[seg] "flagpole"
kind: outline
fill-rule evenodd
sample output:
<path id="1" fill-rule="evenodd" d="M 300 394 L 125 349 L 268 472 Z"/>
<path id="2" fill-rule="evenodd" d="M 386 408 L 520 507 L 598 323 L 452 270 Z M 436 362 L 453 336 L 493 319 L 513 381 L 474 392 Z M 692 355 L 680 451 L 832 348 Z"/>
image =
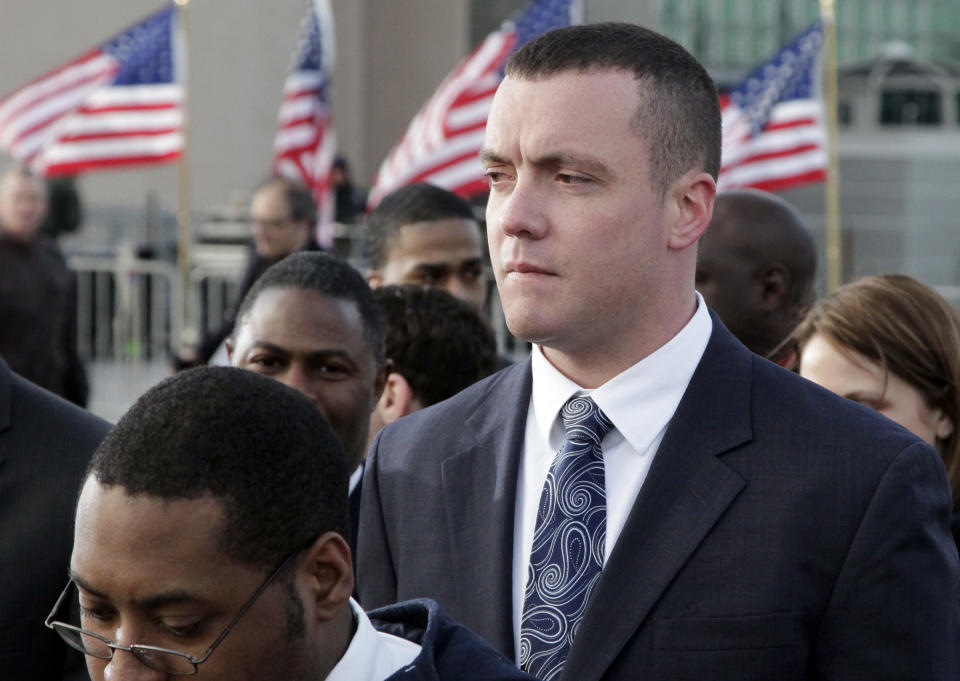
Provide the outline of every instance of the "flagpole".
<path id="1" fill-rule="evenodd" d="M 188 335 L 196 335 L 190 324 L 190 272 L 192 261 L 192 246 L 193 238 L 191 204 L 191 169 L 189 160 L 190 138 L 190 117 L 188 77 L 190 34 L 188 0 L 174 0 L 178 10 L 178 18 L 180 55 L 178 64 L 182 95 L 182 149 L 179 164 L 177 261 L 181 284 L 180 293 L 180 333 L 176 334 L 175 341 L 178 345 L 178 352 L 186 345 L 194 345 L 197 339 L 184 337 Z"/>
<path id="2" fill-rule="evenodd" d="M 837 143 L 838 135 L 838 96 L 836 30 L 834 7 L 834 0 L 820 0 L 821 17 L 823 22 L 824 56 L 824 85 L 828 164 L 825 191 L 827 291 L 829 295 L 842 284 L 842 251 L 839 200 L 839 164 Z"/>

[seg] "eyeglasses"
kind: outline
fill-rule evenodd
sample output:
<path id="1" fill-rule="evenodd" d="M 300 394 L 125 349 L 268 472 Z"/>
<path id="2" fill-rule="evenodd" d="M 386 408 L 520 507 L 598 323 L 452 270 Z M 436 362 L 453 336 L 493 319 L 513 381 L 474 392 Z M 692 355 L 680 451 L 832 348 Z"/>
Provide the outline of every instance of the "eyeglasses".
<path id="1" fill-rule="evenodd" d="M 128 647 L 120 645 L 104 636 L 85 630 L 71 624 L 54 619 L 66 600 L 71 589 L 75 584 L 71 578 L 45 621 L 46 626 L 56 631 L 68 645 L 86 655 L 101 659 L 112 659 L 115 650 L 122 650 L 131 653 L 143 664 L 152 669 L 172 675 L 192 675 L 197 673 L 199 665 L 205 662 L 246 612 L 264 592 L 294 557 L 303 550 L 299 549 L 286 556 L 280 564 L 240 609 L 226 627 L 200 657 L 165 648 L 148 645 L 135 644 Z"/>

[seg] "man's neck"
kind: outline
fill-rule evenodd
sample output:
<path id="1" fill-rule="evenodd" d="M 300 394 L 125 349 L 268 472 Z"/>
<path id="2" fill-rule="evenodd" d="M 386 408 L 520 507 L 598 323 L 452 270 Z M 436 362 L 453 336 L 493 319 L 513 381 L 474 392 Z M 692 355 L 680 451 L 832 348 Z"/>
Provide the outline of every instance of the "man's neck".
<path id="1" fill-rule="evenodd" d="M 595 342 L 587 343 L 580 347 L 541 346 L 544 357 L 561 373 L 582 388 L 589 389 L 597 388 L 653 353 L 678 334 L 693 316 L 698 306 L 694 296 L 690 305 L 676 305 L 678 311 L 664 317 L 665 321 L 646 325 L 647 333 L 620 331 L 607 334 L 607 343 Z M 649 333 L 649 329 L 655 329 L 657 333 Z"/>

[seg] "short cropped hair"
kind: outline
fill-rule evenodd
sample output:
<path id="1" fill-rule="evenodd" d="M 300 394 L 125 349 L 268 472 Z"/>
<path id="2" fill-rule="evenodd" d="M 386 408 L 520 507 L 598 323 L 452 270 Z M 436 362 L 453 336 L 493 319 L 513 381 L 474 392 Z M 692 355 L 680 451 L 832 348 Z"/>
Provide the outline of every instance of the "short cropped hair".
<path id="1" fill-rule="evenodd" d="M 222 503 L 226 515 L 219 546 L 231 558 L 258 568 L 274 568 L 286 554 L 306 546 L 323 533 L 331 531 L 348 536 L 347 490 L 348 480 L 346 459 L 328 423 L 308 398 L 288 386 L 250 371 L 225 367 L 199 367 L 169 377 L 145 393 L 122 418 L 93 455 L 88 471 L 101 485 L 121 487 L 129 495 L 148 495 L 165 499 L 195 499 L 209 495 Z"/>
<path id="2" fill-rule="evenodd" d="M 492 330 L 485 320 L 467 304 L 441 289 L 411 285 L 380 287 L 373 293 L 383 313 L 387 331 L 386 351 L 395 371 L 405 378 L 424 407 L 440 402 L 492 373 L 496 365 L 496 341 Z"/>
<path id="3" fill-rule="evenodd" d="M 714 83 L 702 65 L 685 49 L 667 37 L 638 25 L 626 23 L 598 23 L 565 27 L 547 33 L 527 43 L 508 59 L 505 70 L 506 76 L 523 80 L 537 80 L 568 71 L 622 70 L 633 74 L 639 86 L 640 102 L 632 126 L 647 141 L 650 151 L 651 180 L 664 194 L 671 183 L 692 169 L 702 169 L 717 179 L 720 170 L 721 122 L 719 101 Z"/>
<path id="4" fill-rule="evenodd" d="M 367 255 L 372 269 L 382 269 L 386 264 L 388 255 L 402 227 L 414 223 L 447 219 L 459 219 L 476 220 L 472 207 L 464 199 L 445 189 L 425 183 L 415 183 L 400 187 L 383 198 L 372 211 L 367 219 Z"/>
<path id="5" fill-rule="evenodd" d="M 311 225 L 315 224 L 317 220 L 316 205 L 311 191 L 300 183 L 281 176 L 272 176 L 257 187 L 256 192 L 275 186 L 280 187 L 287 206 L 288 218 L 294 222 L 306 222 Z"/>
<path id="6" fill-rule="evenodd" d="M 292 254 L 267 269 L 251 288 L 241 303 L 233 333 L 235 337 L 260 294 L 269 289 L 300 289 L 316 291 L 330 297 L 354 303 L 359 311 L 363 327 L 363 335 L 369 346 L 377 368 L 381 367 L 385 360 L 383 319 L 369 286 L 360 273 L 348 263 L 338 257 L 322 252 L 305 251 Z"/>

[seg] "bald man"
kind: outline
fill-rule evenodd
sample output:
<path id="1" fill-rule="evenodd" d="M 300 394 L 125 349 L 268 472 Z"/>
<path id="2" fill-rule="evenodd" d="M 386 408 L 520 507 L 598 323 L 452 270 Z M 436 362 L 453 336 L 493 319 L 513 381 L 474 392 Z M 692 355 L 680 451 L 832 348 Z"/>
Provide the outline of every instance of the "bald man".
<path id="1" fill-rule="evenodd" d="M 75 276 L 68 266 L 56 243 L 40 234 L 40 227 L 48 208 L 46 183 L 24 166 L 12 166 L 0 176 L 0 355 L 12 370 L 24 378 L 81 406 L 87 405 L 88 389 L 86 373 L 78 354 L 76 337 L 77 323 Z"/>
<path id="2" fill-rule="evenodd" d="M 701 240 L 696 272 L 696 285 L 709 307 L 714 309 L 731 332 L 752 351 L 763 356 L 769 355 L 789 333 L 813 298 L 812 282 L 816 267 L 815 247 L 808 229 L 795 209 L 782 199 L 770 193 L 752 189 L 724 191 L 717 195 L 711 223 Z"/>

